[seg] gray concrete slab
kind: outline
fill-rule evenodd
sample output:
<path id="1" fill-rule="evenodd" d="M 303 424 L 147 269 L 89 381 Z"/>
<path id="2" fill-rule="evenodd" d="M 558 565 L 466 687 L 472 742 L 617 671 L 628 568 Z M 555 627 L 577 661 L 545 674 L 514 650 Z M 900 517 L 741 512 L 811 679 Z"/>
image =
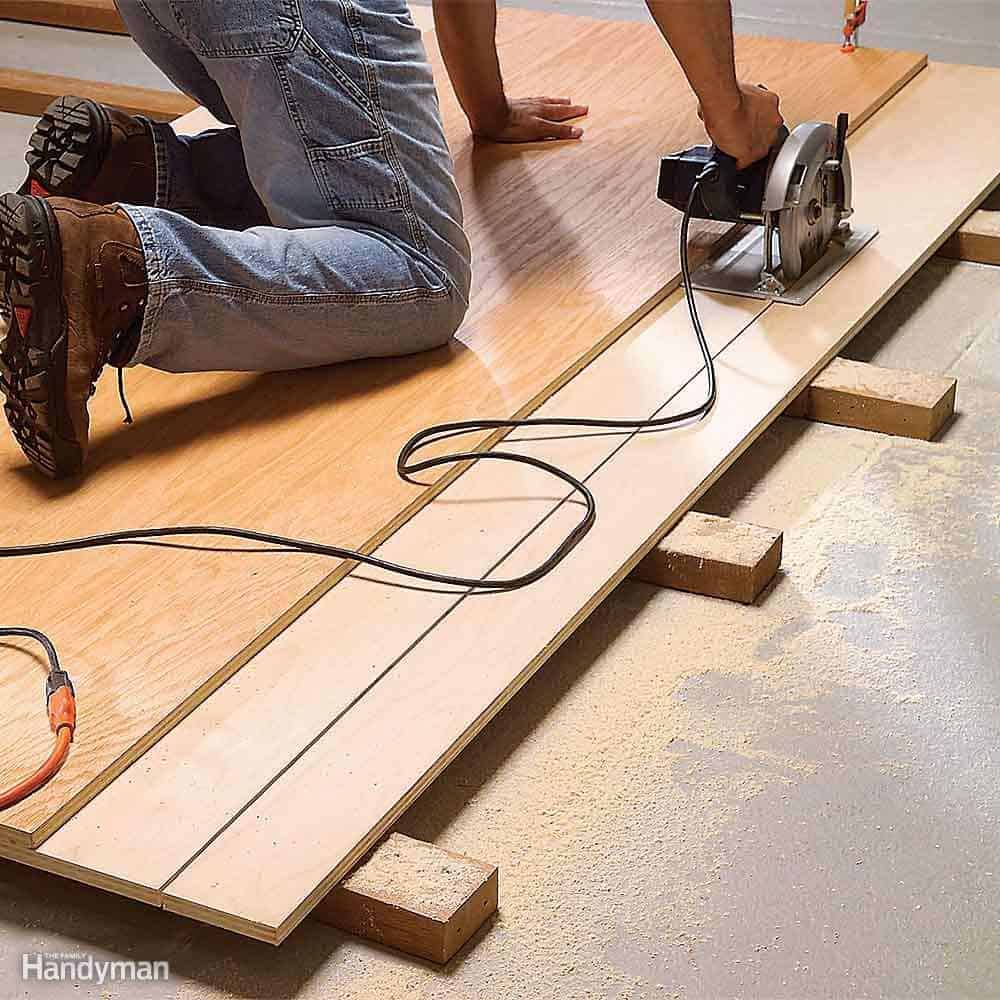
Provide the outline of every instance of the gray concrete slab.
<path id="1" fill-rule="evenodd" d="M 862 44 L 926 52 L 939 61 L 1000 66 L 1000 5 L 991 0 L 875 0 L 871 3 L 868 25 L 863 29 Z M 733 0 L 734 20 L 739 33 L 817 41 L 839 41 L 841 36 L 843 5 L 841 0 Z M 649 16 L 643 0 L 511 0 L 510 5 L 557 11 L 578 15 L 621 20 L 646 20 Z"/>
<path id="2" fill-rule="evenodd" d="M 172 90 L 176 89 L 129 37 L 0 20 L 0 66 L 33 70 L 78 78 Z"/>

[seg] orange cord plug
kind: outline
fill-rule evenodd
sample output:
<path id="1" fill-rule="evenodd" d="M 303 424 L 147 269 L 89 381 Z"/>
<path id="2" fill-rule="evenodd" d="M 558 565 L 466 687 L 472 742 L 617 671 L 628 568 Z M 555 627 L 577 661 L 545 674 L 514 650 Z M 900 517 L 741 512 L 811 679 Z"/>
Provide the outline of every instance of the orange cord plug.
<path id="1" fill-rule="evenodd" d="M 47 708 L 51 727 L 56 736 L 55 745 L 47 760 L 36 772 L 8 790 L 0 793 L 0 812 L 23 801 L 41 788 L 57 774 L 68 758 L 76 727 L 77 715 L 75 694 L 67 673 L 61 670 L 51 672 L 47 686 Z"/>
<path id="2" fill-rule="evenodd" d="M 71 741 L 75 731 L 77 718 L 75 696 L 71 685 L 66 683 L 53 691 L 48 698 L 48 713 L 52 731 L 58 735 L 61 729 L 68 728 Z"/>

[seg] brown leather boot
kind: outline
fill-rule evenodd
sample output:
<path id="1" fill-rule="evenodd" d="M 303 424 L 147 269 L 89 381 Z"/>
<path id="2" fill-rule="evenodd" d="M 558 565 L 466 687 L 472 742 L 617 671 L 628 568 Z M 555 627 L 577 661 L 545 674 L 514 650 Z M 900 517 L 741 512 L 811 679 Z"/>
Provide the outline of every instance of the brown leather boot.
<path id="1" fill-rule="evenodd" d="M 28 176 L 18 193 L 46 197 L 51 196 L 70 197 L 101 205 L 116 202 L 152 206 L 156 193 L 155 155 L 151 127 L 144 121 L 87 99 L 65 96 L 52 102 L 36 126 L 26 156 Z"/>
<path id="2" fill-rule="evenodd" d="M 59 479 L 81 471 L 87 454 L 89 434 L 88 403 L 104 365 L 124 366 L 135 352 L 148 287 L 141 241 L 130 219 L 117 204 L 105 207 L 61 198 L 46 199 L 10 194 L 0 197 L 0 277 L 14 313 L 0 348 L 0 388 L 6 398 L 5 413 L 15 438 L 30 461 L 46 475 Z"/>

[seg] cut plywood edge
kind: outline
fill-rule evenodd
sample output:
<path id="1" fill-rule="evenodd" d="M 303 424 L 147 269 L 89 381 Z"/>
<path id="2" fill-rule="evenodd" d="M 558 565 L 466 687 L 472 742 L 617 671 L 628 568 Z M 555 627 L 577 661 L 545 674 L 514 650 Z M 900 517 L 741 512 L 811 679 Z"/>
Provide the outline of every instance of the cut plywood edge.
<path id="1" fill-rule="evenodd" d="M 938 66 L 857 137 L 853 152 L 858 179 L 858 216 L 879 225 L 881 237 L 803 308 L 773 304 L 722 353 L 719 364 L 719 402 L 709 418 L 666 435 L 635 435 L 587 480 L 599 503 L 598 525 L 555 572 L 525 591 L 459 601 L 454 610 L 360 696 L 354 705 L 201 851 L 165 891 L 166 908 L 264 938 L 279 943 L 493 716 L 660 538 L 936 249 L 952 226 L 996 184 L 1000 155 L 999 102 L 983 101 L 983 90 L 1000 89 L 995 71 Z M 501 565 L 505 576 L 539 562 L 579 518 L 572 504 L 562 504 Z M 562 441 L 518 441 L 519 450 L 560 462 Z M 941 150 L 962 150 L 949 163 L 949 186 L 926 193 L 926 179 L 941 170 Z M 698 401 L 705 389 L 693 382 L 669 404 L 680 410 Z M 960 138 L 972 131 L 990 136 L 971 154 Z M 401 736 L 374 744 L 369 734 L 387 727 Z M 457 534 L 434 550 L 443 557 L 463 543 Z M 339 791 L 329 809 L 316 808 L 331 787 Z M 925 207 L 917 216 L 905 209 L 917 197 Z M 933 130 L 913 128 L 929 117 L 937 123 Z M 901 163 L 897 150 L 905 141 L 909 157 Z"/>
<path id="2" fill-rule="evenodd" d="M 113 0 L 0 0 L 0 19 L 117 34 L 128 34 Z"/>
<path id="3" fill-rule="evenodd" d="M 1000 265 L 1000 211 L 980 209 L 973 213 L 940 248 L 939 256 L 970 262 L 994 265 Z"/>
<path id="4" fill-rule="evenodd" d="M 787 410 L 787 415 L 832 424 L 928 441 L 933 440 L 954 414 L 957 380 L 951 377 L 888 368 L 836 357 Z"/>
<path id="5" fill-rule="evenodd" d="M 777 574 L 781 561 L 783 536 L 780 531 L 732 519 L 692 511 L 647 555 L 633 572 L 632 579 L 658 586 L 749 604 L 756 600 Z"/>
<path id="6" fill-rule="evenodd" d="M 110 878 L 103 873 L 94 871 L 85 867 L 47 856 L 33 849 L 3 839 L 0 843 L 0 858 L 27 866 L 37 870 L 69 879 L 91 887 L 112 893 L 157 907 L 162 907 L 162 893 L 157 889 L 129 883 L 119 878 Z"/>
<path id="7" fill-rule="evenodd" d="M 182 93 L 128 85 L 113 84 L 18 69 L 0 68 L 0 111 L 32 116 L 41 115 L 52 101 L 63 95 L 72 95 L 93 100 L 119 109 L 131 114 L 140 114 L 156 120 L 171 121 L 193 110 L 197 104 Z"/>
<path id="8" fill-rule="evenodd" d="M 389 836 L 312 911 L 315 919 L 345 932 L 438 964 L 446 964 L 497 911 L 499 902 L 499 867 L 396 833 Z M 163 907 L 161 892 L 104 876 L 100 873 L 49 857 L 41 852 L 0 843 L 1 858 L 157 907 Z"/>
<path id="9" fill-rule="evenodd" d="M 440 964 L 447 963 L 497 910 L 499 898 L 499 871 L 497 867 L 394 832 L 314 909 L 312 916 L 319 921 L 386 946 Z"/>

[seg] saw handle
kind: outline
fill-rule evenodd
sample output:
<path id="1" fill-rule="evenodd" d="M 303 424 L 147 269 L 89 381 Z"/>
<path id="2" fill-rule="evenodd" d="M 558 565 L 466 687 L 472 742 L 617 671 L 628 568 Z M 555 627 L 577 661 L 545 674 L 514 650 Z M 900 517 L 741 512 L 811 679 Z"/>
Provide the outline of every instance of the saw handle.
<path id="1" fill-rule="evenodd" d="M 837 199 L 839 204 L 843 207 L 847 197 L 845 177 L 843 167 L 846 150 L 846 144 L 849 127 L 849 114 L 840 112 L 837 119 L 836 134 L 836 150 L 835 155 L 838 166 L 835 179 Z"/>
<path id="2" fill-rule="evenodd" d="M 789 134 L 786 127 L 782 126 L 776 142 L 769 155 L 742 170 L 737 170 L 737 159 L 715 146 L 699 146 L 665 157 L 661 161 L 657 196 L 680 211 L 685 211 L 688 197 L 696 180 L 700 180 L 697 199 L 692 207 L 692 218 L 709 219 L 726 222 L 759 221 L 767 179 L 773 159 Z"/>
<path id="3" fill-rule="evenodd" d="M 847 137 L 849 128 L 849 115 L 846 113 L 840 113 L 837 118 L 836 137 L 836 158 L 839 163 L 843 163 Z"/>

